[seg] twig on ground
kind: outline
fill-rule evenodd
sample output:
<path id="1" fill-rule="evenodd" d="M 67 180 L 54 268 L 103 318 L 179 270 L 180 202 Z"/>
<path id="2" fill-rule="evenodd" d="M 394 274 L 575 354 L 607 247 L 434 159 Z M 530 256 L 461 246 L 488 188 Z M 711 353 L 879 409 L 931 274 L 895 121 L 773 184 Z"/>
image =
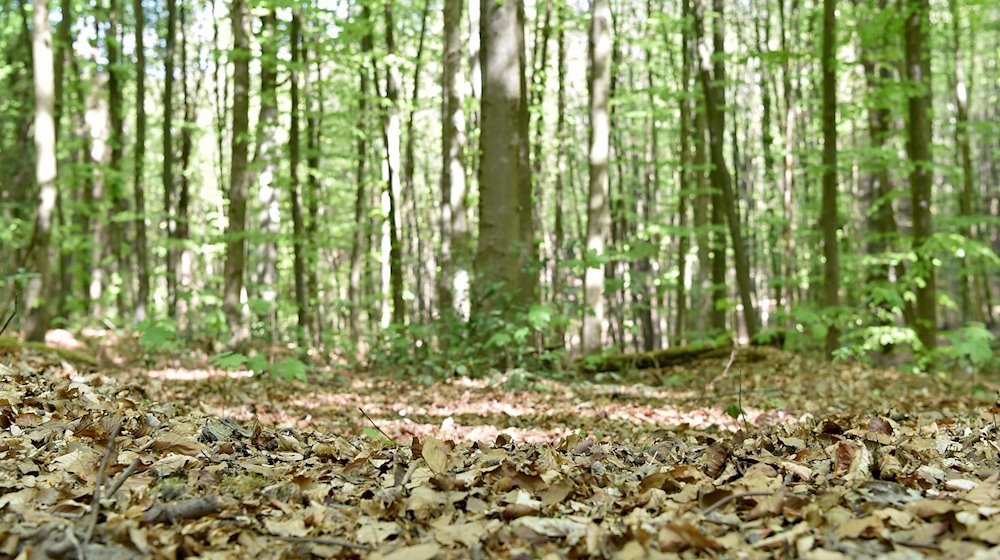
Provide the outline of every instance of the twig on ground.
<path id="1" fill-rule="evenodd" d="M 712 389 L 716 381 L 726 376 L 728 373 L 734 362 L 736 353 L 736 348 L 737 347 L 733 346 L 728 361 L 723 370 L 720 374 L 713 378 L 709 383 L 705 385 L 705 392 L 706 392 Z"/>
<path id="2" fill-rule="evenodd" d="M 288 536 L 268 535 L 272 538 L 286 542 L 297 543 L 317 544 L 364 550 L 373 550 L 370 546 L 339 539 L 318 537 L 302 537 Z"/>
<path id="3" fill-rule="evenodd" d="M 372 418 L 360 407 L 357 408 L 364 416 L 374 427 L 378 432 L 391 442 L 394 442 L 393 438 L 392 438 L 376 424 Z"/>
<path id="4" fill-rule="evenodd" d="M 101 493 L 101 489 L 109 461 L 115 447 L 116 439 L 120 430 L 122 422 L 117 418 L 109 435 L 109 440 L 102 458 L 96 478 L 95 488 L 91 504 L 90 517 L 89 525 L 84 538 L 84 544 L 89 543 L 92 537 L 98 521 L 100 507 Z"/>
<path id="5" fill-rule="evenodd" d="M 123 484 L 137 469 L 140 462 L 139 458 L 135 458 L 119 475 L 111 484 L 107 492 L 107 497 L 112 497 Z"/>
<path id="6" fill-rule="evenodd" d="M 751 491 L 749 492 L 743 492 L 730 495 L 723 498 L 701 511 L 702 515 L 707 515 L 712 512 L 733 501 L 748 497 L 772 496 L 775 492 L 765 491 Z"/>
<path id="7" fill-rule="evenodd" d="M 2 328 L 0 328 L 0 335 L 2 335 L 6 330 L 16 315 L 17 313 L 17 306 L 18 296 L 15 292 L 14 297 L 14 307 L 10 315 L 5 322 Z"/>

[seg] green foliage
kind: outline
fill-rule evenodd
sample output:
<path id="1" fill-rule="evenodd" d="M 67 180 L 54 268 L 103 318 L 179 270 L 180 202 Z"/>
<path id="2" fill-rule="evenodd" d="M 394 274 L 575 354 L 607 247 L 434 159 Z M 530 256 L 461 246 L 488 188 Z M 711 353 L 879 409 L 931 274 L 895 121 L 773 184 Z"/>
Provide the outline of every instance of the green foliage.
<path id="1" fill-rule="evenodd" d="M 272 362 L 265 354 L 257 353 L 249 356 L 241 353 L 233 352 L 225 352 L 211 357 L 211 362 L 217 367 L 228 370 L 232 370 L 246 367 L 259 376 L 269 373 L 272 379 L 277 379 L 287 382 L 295 380 L 304 382 L 308 381 L 308 373 L 311 367 L 306 363 L 295 358 L 285 358 Z"/>
<path id="2" fill-rule="evenodd" d="M 139 337 L 139 344 L 143 351 L 148 354 L 166 351 L 176 351 L 180 346 L 180 340 L 177 333 L 176 323 L 168 319 L 148 319 L 139 323 L 136 327 Z"/>
<path id="3" fill-rule="evenodd" d="M 943 346 L 939 350 L 944 356 L 953 360 L 967 368 L 983 371 L 997 367 L 1000 362 L 1000 358 L 994 350 L 993 345 L 996 341 L 995 337 L 982 323 L 970 322 L 962 328 L 946 333 L 946 338 L 952 343 L 948 346 Z"/>
<path id="4" fill-rule="evenodd" d="M 480 376 L 497 369 L 503 371 L 518 365 L 528 371 L 553 372 L 564 358 L 561 345 L 555 348 L 547 347 L 549 335 L 558 328 L 563 328 L 570 320 L 553 305 L 536 304 L 523 311 L 509 313 L 509 320 L 502 311 L 491 311 L 468 323 L 455 319 L 428 325 L 413 324 L 404 326 L 392 325 L 389 329 L 371 336 L 373 343 L 370 354 L 370 365 L 375 369 L 413 378 L 420 382 L 430 383 L 435 379 L 457 375 Z"/>

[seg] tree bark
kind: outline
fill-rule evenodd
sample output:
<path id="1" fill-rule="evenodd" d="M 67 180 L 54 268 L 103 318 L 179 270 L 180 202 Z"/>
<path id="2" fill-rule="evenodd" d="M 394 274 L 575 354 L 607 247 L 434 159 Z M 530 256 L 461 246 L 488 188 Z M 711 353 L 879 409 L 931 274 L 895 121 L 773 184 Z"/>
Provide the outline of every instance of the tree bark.
<path id="1" fill-rule="evenodd" d="M 534 301 L 537 288 L 537 269 L 534 251 L 530 162 L 528 155 L 528 95 L 525 78 L 524 32 L 524 12 L 521 0 L 498 3 L 492 0 L 481 0 L 481 39 L 480 59 L 483 72 L 479 170 L 480 200 L 479 241 L 474 266 L 477 274 L 476 313 L 497 309 L 508 312 Z M 509 299 L 509 304 L 501 301 L 501 295 Z"/>
<path id="2" fill-rule="evenodd" d="M 300 15 L 298 11 L 292 14 L 290 33 L 291 47 L 290 84 L 290 92 L 289 161 L 289 189 L 293 226 L 293 270 L 300 346 L 306 346 L 309 340 L 309 296 L 306 289 L 305 258 L 305 235 L 302 202 L 302 194 L 298 171 L 300 159 L 300 119 L 299 81 L 301 30 Z"/>
<path id="3" fill-rule="evenodd" d="M 277 134 L 278 130 L 277 57 L 277 14 L 272 8 L 261 20 L 260 90 L 260 106 L 257 124 L 255 153 L 250 168 L 257 182 L 258 216 L 258 226 L 264 238 L 257 246 L 256 257 L 256 292 L 267 306 L 266 316 L 261 317 L 273 341 L 277 341 L 277 298 L 279 277 L 277 265 L 281 215 L 280 202 L 280 191 L 277 186 L 278 155 Z"/>
<path id="4" fill-rule="evenodd" d="M 743 315 L 747 336 L 752 339 L 758 332 L 759 326 L 752 296 L 753 291 L 749 271 L 749 262 L 737 213 L 731 178 L 724 158 L 723 147 L 725 128 L 725 82 L 723 18 L 723 0 L 714 0 L 713 37 L 713 53 L 711 54 L 706 45 L 702 47 L 700 77 L 705 98 L 705 105 L 709 129 L 712 166 L 711 175 L 714 189 L 722 193 L 719 201 L 722 205 L 733 246 L 738 290 L 743 307 Z"/>
<path id="5" fill-rule="evenodd" d="M 246 260 L 246 206 L 250 179 L 247 168 L 249 120 L 249 67 L 250 63 L 249 40 L 249 16 L 245 0 L 233 0 L 231 14 L 234 47 L 232 55 L 234 61 L 233 84 L 233 112 L 232 147 L 229 197 L 228 224 L 226 235 L 226 258 L 224 270 L 224 293 L 223 306 L 230 332 L 229 347 L 241 346 L 249 338 L 249 332 L 243 320 L 242 307 L 243 278 Z"/>
<path id="6" fill-rule="evenodd" d="M 362 305 L 362 256 L 365 250 L 368 230 L 365 216 L 367 192 L 366 185 L 366 166 L 368 154 L 367 129 L 368 124 L 367 113 L 367 101 L 369 77 L 368 61 L 373 45 L 370 9 L 366 3 L 362 3 L 360 25 L 367 30 L 361 41 L 361 60 L 358 67 L 359 83 L 358 108 L 356 129 L 357 133 L 356 156 L 356 189 L 354 210 L 355 226 L 350 258 L 349 289 L 350 308 L 349 313 L 349 329 L 354 340 L 358 340 L 361 331 L 359 315 Z"/>
<path id="7" fill-rule="evenodd" d="M 50 246 L 53 213 L 57 196 L 56 178 L 57 174 L 55 120 L 55 88 L 51 25 L 49 21 L 49 0 L 35 0 L 33 8 L 32 45 L 32 61 L 35 103 L 34 136 L 36 155 L 35 178 L 39 188 L 39 196 L 32 239 L 29 248 L 34 276 L 29 279 L 25 296 L 27 310 L 23 326 L 26 339 L 30 341 L 43 341 L 49 325 L 49 305 L 46 292 L 50 282 Z"/>
<path id="8" fill-rule="evenodd" d="M 830 358 L 839 345 L 839 331 L 838 318 L 840 273 L 839 264 L 838 235 L 837 146 L 836 51 L 836 0 L 824 0 L 821 59 L 822 75 L 822 118 L 824 143 L 822 157 L 823 164 L 821 226 L 823 241 L 824 270 L 823 303 L 828 315 L 832 320 L 828 321 L 825 347 L 826 355 Z"/>
<path id="9" fill-rule="evenodd" d="M 462 56 L 461 25 L 463 4 L 462 0 L 445 0 L 443 9 L 444 31 L 444 48 L 442 82 L 442 115 L 441 240 L 441 273 L 439 279 L 439 308 L 443 318 L 458 318 L 466 322 L 469 318 L 470 256 L 466 174 L 464 155 L 466 139 L 463 109 Z"/>
<path id="10" fill-rule="evenodd" d="M 917 256 L 914 272 L 917 278 L 914 328 L 926 351 L 932 351 L 936 346 L 936 291 L 933 258 L 927 244 L 933 232 L 932 221 L 932 160 L 930 152 L 931 128 L 929 113 L 931 106 L 931 83 L 929 52 L 927 45 L 927 36 L 930 26 L 929 15 L 930 9 L 929 0 L 907 0 L 904 38 L 906 76 L 912 87 L 908 100 L 909 119 L 907 125 L 908 137 L 907 152 L 913 166 L 909 177 L 911 194 L 912 232 L 913 248 Z"/>
<path id="11" fill-rule="evenodd" d="M 606 241 L 610 224 L 610 212 L 608 167 L 610 140 L 611 55 L 612 45 L 610 3 L 606 0 L 594 0 L 592 4 L 589 51 L 590 59 L 589 89 L 590 93 L 590 128 L 589 161 L 590 174 L 587 217 L 586 258 L 587 262 L 584 283 L 584 313 L 581 350 L 586 354 L 593 353 L 602 349 L 606 318 L 604 293 L 606 262 Z"/>
<path id="12" fill-rule="evenodd" d="M 137 322 L 145 320 L 149 316 L 150 279 L 148 259 L 148 251 L 144 178 L 146 125 L 145 100 L 145 47 L 143 42 L 145 18 L 141 0 L 133 0 L 133 9 L 135 20 L 136 59 L 135 124 L 135 142 L 133 160 L 134 165 L 133 190 L 133 200 L 135 216 L 133 223 L 135 235 L 136 264 L 138 285 L 134 318 Z"/>
<path id="13" fill-rule="evenodd" d="M 163 112 L 162 135 L 162 166 L 161 175 L 163 187 L 163 207 L 166 238 L 166 270 L 168 298 L 168 316 L 176 317 L 176 248 L 174 244 L 175 227 L 174 204 L 174 162 L 173 123 L 175 67 L 177 0 L 167 0 L 167 16 L 164 59 L 164 86 L 162 100 Z"/>
<path id="14" fill-rule="evenodd" d="M 395 59 L 396 48 L 394 34 L 393 0 L 385 0 L 384 9 L 387 57 L 386 62 L 386 113 L 383 118 L 383 137 L 385 144 L 385 163 L 386 181 L 384 198 L 387 194 L 386 219 L 388 226 L 388 255 L 382 255 L 388 257 L 389 273 L 389 293 L 382 295 L 391 299 L 391 317 L 383 312 L 382 326 L 387 327 L 390 322 L 399 325 L 405 323 L 406 309 L 403 294 L 403 279 L 401 241 L 402 217 L 401 207 L 400 152 L 401 127 L 399 111 L 399 98 L 400 78 L 398 65 Z"/>

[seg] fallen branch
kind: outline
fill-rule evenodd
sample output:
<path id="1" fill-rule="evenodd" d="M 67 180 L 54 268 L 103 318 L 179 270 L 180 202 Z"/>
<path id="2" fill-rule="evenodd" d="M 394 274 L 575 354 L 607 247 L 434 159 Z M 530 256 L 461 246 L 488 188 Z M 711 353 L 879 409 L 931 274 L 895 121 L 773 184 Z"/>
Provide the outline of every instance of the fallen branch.
<path id="1" fill-rule="evenodd" d="M 140 462 L 139 458 L 135 458 L 112 483 L 109 488 L 107 493 L 109 498 L 112 497 L 123 484 L 137 469 Z"/>
<path id="2" fill-rule="evenodd" d="M 713 387 L 715 382 L 727 375 L 734 362 L 736 353 L 736 347 L 734 346 L 731 351 L 728 361 L 723 370 L 720 374 L 715 377 L 707 384 L 705 386 L 704 392 L 710 391 Z"/>
<path id="3" fill-rule="evenodd" d="M 101 499 L 101 488 L 103 484 L 107 467 L 114 450 L 116 440 L 122 424 L 121 420 L 117 419 L 109 435 L 109 440 L 103 455 L 97 474 L 95 488 L 91 502 L 90 519 L 88 527 L 84 537 L 83 544 L 89 543 L 96 528 L 98 521 Z"/>
<path id="4" fill-rule="evenodd" d="M 374 422 L 374 420 L 360 407 L 357 408 L 364 416 L 374 427 L 378 432 L 391 442 L 395 441 Z"/>
<path id="5" fill-rule="evenodd" d="M 372 547 L 365 545 L 339 539 L 319 537 L 302 537 L 288 536 L 268 535 L 272 538 L 286 542 L 297 543 L 317 544 L 321 545 L 332 546 L 364 550 L 372 550 Z"/>

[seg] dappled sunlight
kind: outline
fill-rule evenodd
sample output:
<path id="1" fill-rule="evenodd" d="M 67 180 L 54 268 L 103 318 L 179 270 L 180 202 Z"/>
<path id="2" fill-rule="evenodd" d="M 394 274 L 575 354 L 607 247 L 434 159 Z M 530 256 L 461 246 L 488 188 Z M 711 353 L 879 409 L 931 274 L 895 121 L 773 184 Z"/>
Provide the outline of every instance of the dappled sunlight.
<path id="1" fill-rule="evenodd" d="M 201 369 L 169 368 L 161 369 L 149 370 L 145 373 L 150 377 L 162 380 L 181 381 L 197 381 L 218 378 L 228 378 L 232 379 L 249 378 L 253 377 L 254 373 L 248 370 L 230 371 L 217 368 Z"/>

